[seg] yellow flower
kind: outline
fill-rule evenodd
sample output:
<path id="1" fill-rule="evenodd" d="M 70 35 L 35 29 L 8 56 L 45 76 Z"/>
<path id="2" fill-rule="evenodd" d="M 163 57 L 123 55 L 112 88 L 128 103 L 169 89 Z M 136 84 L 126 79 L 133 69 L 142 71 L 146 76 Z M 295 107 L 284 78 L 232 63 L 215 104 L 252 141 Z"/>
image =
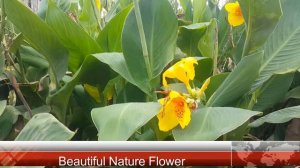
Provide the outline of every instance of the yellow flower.
<path id="1" fill-rule="evenodd" d="M 163 105 L 160 111 L 157 115 L 159 121 L 158 126 L 159 124 L 159 129 L 166 132 L 172 129 L 178 125 L 179 123 L 181 127 L 181 128 L 185 128 L 189 123 L 191 119 L 191 111 L 188 105 L 184 96 L 183 96 L 179 93 L 175 91 L 170 91 L 169 96 L 160 100 L 160 103 Z"/>
<path id="2" fill-rule="evenodd" d="M 100 0 L 95 0 L 97 9 L 100 10 L 101 10 L 101 4 Z"/>
<path id="3" fill-rule="evenodd" d="M 200 98 L 201 98 L 201 97 L 205 91 L 208 87 L 208 86 L 210 83 L 210 78 L 208 78 L 204 83 L 200 89 L 197 93 L 197 97 Z"/>
<path id="4" fill-rule="evenodd" d="M 187 87 L 189 89 L 191 88 L 189 82 L 189 81 L 194 79 L 195 75 L 194 64 L 198 64 L 196 59 L 192 57 L 187 57 L 189 58 L 184 58 L 180 61 L 175 64 L 164 72 L 163 75 L 163 85 L 164 87 L 168 87 L 168 84 L 166 78 L 175 78 L 184 83 Z"/>
<path id="5" fill-rule="evenodd" d="M 228 13 L 228 20 L 229 24 L 233 26 L 233 27 L 242 25 L 244 23 L 244 19 L 239 3 L 237 1 L 234 3 L 227 3 L 225 6 L 225 8 Z"/>

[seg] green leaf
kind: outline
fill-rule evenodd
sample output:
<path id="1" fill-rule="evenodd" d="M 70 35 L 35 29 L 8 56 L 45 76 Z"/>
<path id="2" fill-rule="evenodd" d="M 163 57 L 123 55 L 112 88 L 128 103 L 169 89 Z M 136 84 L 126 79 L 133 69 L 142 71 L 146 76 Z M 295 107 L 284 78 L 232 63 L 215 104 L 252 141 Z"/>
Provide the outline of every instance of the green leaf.
<path id="1" fill-rule="evenodd" d="M 24 127 L 16 138 L 15 141 L 63 141 L 70 140 L 74 136 L 75 132 L 70 131 L 70 130 L 56 119 L 53 115 L 46 113 L 40 113 L 42 114 L 37 114 L 33 116 L 33 117 Z"/>
<path id="2" fill-rule="evenodd" d="M 79 16 L 79 20 L 80 24 L 89 35 L 94 36 L 95 34 L 93 33 L 97 32 L 97 27 L 98 27 L 97 23 L 97 19 L 94 13 L 93 1 L 89 0 L 80 0 L 80 4 L 82 8 L 82 10 Z"/>
<path id="3" fill-rule="evenodd" d="M 221 85 L 223 83 L 230 73 L 221 73 L 223 74 L 219 74 L 211 77 L 210 82 L 210 84 L 208 86 L 206 91 L 205 92 L 206 98 L 209 99 L 213 94 Z"/>
<path id="4" fill-rule="evenodd" d="M 286 96 L 285 95 L 285 99 L 293 98 L 296 99 L 300 99 L 300 86 L 299 86 L 295 88 L 294 88 L 288 92 Z"/>
<path id="5" fill-rule="evenodd" d="M 300 7 L 300 1 L 296 0 L 287 0 L 283 5 L 283 15 L 278 24 L 271 37 L 269 38 L 265 47 L 265 54 L 263 58 L 263 62 L 261 67 L 259 76 L 253 85 L 252 90 L 253 90 L 262 85 L 266 81 L 274 74 L 282 74 L 295 71 L 300 68 L 300 22 L 298 21 L 300 17 L 300 12 L 297 11 Z"/>
<path id="6" fill-rule="evenodd" d="M 5 101 L 7 100 L 2 100 L 4 101 L 0 101 L 0 117 L 2 115 L 6 107 L 7 102 Z"/>
<path id="7" fill-rule="evenodd" d="M 9 135 L 12 130 L 13 126 L 17 121 L 19 113 L 13 106 L 6 106 L 6 108 L 0 116 L 0 140 L 4 140 Z"/>
<path id="8" fill-rule="evenodd" d="M 65 122 L 66 112 L 68 105 L 70 96 L 72 95 L 72 92 L 74 88 L 77 84 L 84 84 L 86 83 L 92 85 L 98 85 L 101 90 L 104 89 L 104 88 L 111 77 L 110 72 L 111 74 L 109 67 L 105 64 L 101 62 L 98 58 L 92 55 L 87 55 L 82 65 L 78 71 L 74 74 L 72 78 L 67 80 L 64 86 L 59 90 L 53 94 L 49 96 L 47 100 L 47 104 L 51 106 L 53 112 L 59 120 Z M 99 55 L 99 57 L 104 57 L 113 58 L 114 54 L 106 53 L 104 53 Z M 89 75 L 92 74 L 94 75 Z"/>
<path id="9" fill-rule="evenodd" d="M 193 23 L 198 23 L 203 21 L 203 19 L 204 13 L 206 8 L 207 0 L 195 0 L 197 1 L 193 1 Z"/>
<path id="10" fill-rule="evenodd" d="M 178 0 L 180 1 L 180 5 L 183 7 L 184 13 L 184 19 L 188 21 L 193 21 L 193 5 L 191 1 L 192 0 Z"/>
<path id="11" fill-rule="evenodd" d="M 201 53 L 204 57 L 209 57 L 215 59 L 218 55 L 218 28 L 217 21 L 216 19 L 212 19 L 206 30 L 205 34 L 201 38 L 198 44 L 198 48 Z"/>
<path id="12" fill-rule="evenodd" d="M 100 33 L 97 39 L 97 41 L 102 48 L 103 48 L 105 52 L 122 52 L 122 43 L 121 39 L 122 35 L 122 31 L 125 23 L 126 18 L 131 10 L 133 6 L 131 5 L 124 9 L 113 18 L 109 21 L 109 22 Z"/>
<path id="13" fill-rule="evenodd" d="M 102 62 L 110 66 L 111 70 L 112 69 L 120 75 L 129 82 L 136 86 L 146 93 L 150 94 L 150 90 L 151 90 L 149 85 L 147 85 L 144 83 L 134 79 L 130 73 L 125 61 L 125 59 L 122 53 L 104 53 L 102 54 L 94 54 L 93 56 L 95 57 Z M 105 56 L 106 55 L 108 56 Z"/>
<path id="14" fill-rule="evenodd" d="M 98 130 L 98 134 L 99 140 L 119 140 L 124 141 L 128 139 L 135 131 L 144 125 L 154 117 L 158 113 L 161 106 L 159 103 L 127 103 L 125 104 L 118 104 L 105 107 L 101 108 L 96 108 L 92 110 L 92 118 Z"/>
<path id="15" fill-rule="evenodd" d="M 242 59 L 241 61 L 234 70 L 233 70 L 222 84 L 215 92 L 210 98 L 208 102 L 207 101 L 207 106 L 224 106 L 238 99 L 249 91 L 254 80 L 257 78 L 260 65 L 261 59 L 263 52 L 259 52 L 252 55 L 250 55 Z"/>
<path id="16" fill-rule="evenodd" d="M 168 63 L 172 60 L 175 54 L 176 41 L 177 35 L 177 31 L 178 24 L 176 16 L 171 6 L 167 0 L 152 1 L 146 0 L 139 0 L 139 7 L 141 12 L 141 16 L 143 23 L 144 32 L 145 34 L 148 52 L 148 56 L 150 64 L 150 71 L 149 77 L 147 71 L 145 61 L 142 50 L 141 40 L 137 24 L 136 17 L 134 10 L 131 11 L 127 17 L 122 36 L 122 43 L 123 51 L 126 63 L 128 67 L 129 71 L 136 83 L 144 83 L 144 85 L 149 85 L 151 80 L 152 80 L 160 74 Z"/>
<path id="17" fill-rule="evenodd" d="M 41 1 L 38 8 L 37 15 L 38 15 L 44 20 L 45 20 L 48 8 L 48 0 L 41 0 Z M 54 0 L 54 1 L 58 7 L 62 10 L 66 12 L 70 9 L 72 3 L 73 3 L 79 0 L 77 0 L 73 1 L 75 0 L 67 0 L 69 1 L 63 0 Z"/>
<path id="18" fill-rule="evenodd" d="M 49 3 L 48 8 L 46 19 L 47 24 L 52 28 L 61 42 L 70 52 L 71 53 L 69 59 L 69 68 L 74 72 L 78 69 L 84 60 L 85 56 L 90 54 L 97 53 L 101 52 L 102 50 L 95 40 L 91 37 L 78 25 L 67 15 L 57 7 L 55 3 L 51 0 L 47 3 Z"/>
<path id="19" fill-rule="evenodd" d="M 270 35 L 274 30 L 282 14 L 280 2 L 280 0 L 261 0 L 257 1 L 247 0 L 238 0 L 242 9 L 243 15 L 244 16 L 247 27 L 247 33 L 246 42 L 244 50 L 244 56 L 247 55 L 251 54 L 255 52 L 262 47 Z"/>
<path id="20" fill-rule="evenodd" d="M 5 6 L 7 15 L 9 20 L 20 30 L 27 39 L 30 44 L 42 54 L 43 54 L 49 63 L 52 73 L 49 74 L 54 74 L 54 78 L 56 83 L 61 80 L 67 70 L 68 60 L 68 54 L 67 50 L 63 47 L 55 35 L 50 27 L 42 20 L 29 9 L 17 0 L 10 0 L 8 1 L 4 1 Z"/>
<path id="21" fill-rule="evenodd" d="M 200 39 L 203 35 L 204 34 L 206 29 L 209 24 L 208 22 L 203 22 L 205 23 L 199 23 L 193 24 L 186 26 L 180 26 L 179 28 L 179 32 L 177 42 L 178 47 L 185 53 L 189 56 L 200 56 L 200 52 L 198 50 L 198 44 Z"/>
<path id="22" fill-rule="evenodd" d="M 47 69 L 49 66 L 49 64 L 43 55 L 42 55 L 34 49 L 32 47 L 26 46 L 21 46 L 19 49 L 19 50 L 23 63 L 27 64 L 31 66 L 33 66 L 40 69 Z"/>
<path id="23" fill-rule="evenodd" d="M 282 100 L 289 89 L 293 80 L 294 76 L 294 73 L 288 73 L 290 74 L 286 74 L 276 75 L 272 76 L 263 86 L 259 91 L 259 94 L 257 98 L 257 102 L 253 108 L 253 110 L 258 111 L 263 111 L 267 109 L 272 107 L 281 100 Z"/>
<path id="24" fill-rule="evenodd" d="M 260 118 L 249 124 L 249 126 L 253 127 L 257 127 L 260 126 L 265 123 L 271 123 L 275 124 L 288 122 L 289 121 L 294 118 L 300 118 L 300 106 L 295 106 L 293 107 L 285 108 L 271 113 Z"/>
<path id="25" fill-rule="evenodd" d="M 194 57 L 197 59 L 198 63 L 199 64 L 195 66 L 195 77 L 194 82 L 196 81 L 201 83 L 203 82 L 212 75 L 213 67 L 213 62 L 211 58 L 203 57 Z"/>
<path id="26" fill-rule="evenodd" d="M 207 108 L 203 108 L 199 109 L 195 112 L 192 113 L 192 118 L 190 123 L 184 130 L 178 127 L 173 130 L 173 133 L 175 140 L 187 140 L 191 141 L 196 140 L 203 140 L 210 141 L 215 140 L 221 136 L 237 128 L 247 121 L 253 116 L 260 114 L 260 112 L 251 111 L 237 108 L 221 107 L 209 107 Z M 229 116 L 235 116 L 233 117 L 227 117 Z"/>

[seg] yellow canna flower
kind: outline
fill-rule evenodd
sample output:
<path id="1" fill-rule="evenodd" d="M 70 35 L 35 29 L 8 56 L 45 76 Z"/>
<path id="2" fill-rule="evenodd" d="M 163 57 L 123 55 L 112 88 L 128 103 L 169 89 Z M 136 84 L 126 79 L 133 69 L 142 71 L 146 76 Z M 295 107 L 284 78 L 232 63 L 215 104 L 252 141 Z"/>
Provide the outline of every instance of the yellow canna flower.
<path id="1" fill-rule="evenodd" d="M 192 57 L 188 57 L 182 59 L 164 72 L 163 75 L 163 85 L 164 87 L 168 87 L 168 84 L 166 78 L 175 78 L 182 82 L 187 86 L 188 90 L 192 89 L 191 88 L 189 82 L 189 81 L 194 79 L 195 75 L 194 64 L 198 64 L 196 59 Z"/>
<path id="2" fill-rule="evenodd" d="M 225 6 L 225 8 L 228 13 L 228 21 L 231 26 L 233 26 L 233 27 L 242 25 L 244 23 L 244 19 L 239 3 L 237 1 L 234 3 L 227 3 Z"/>
<path id="3" fill-rule="evenodd" d="M 182 127 L 180 128 L 184 128 L 190 123 L 191 117 L 191 111 L 188 105 L 184 96 L 183 96 L 179 93 L 175 91 L 170 91 L 169 96 L 165 98 L 159 100 L 159 102 L 163 105 L 160 111 L 157 115 L 159 121 L 158 125 L 160 130 L 166 132 L 172 129 L 178 125 L 178 124 Z"/>
<path id="4" fill-rule="evenodd" d="M 95 0 L 97 9 L 100 10 L 101 10 L 101 0 Z"/>
<path id="5" fill-rule="evenodd" d="M 197 97 L 200 98 L 201 98 L 201 97 L 205 91 L 208 87 L 208 86 L 210 83 L 210 78 L 208 78 L 204 83 L 200 89 L 197 93 Z"/>

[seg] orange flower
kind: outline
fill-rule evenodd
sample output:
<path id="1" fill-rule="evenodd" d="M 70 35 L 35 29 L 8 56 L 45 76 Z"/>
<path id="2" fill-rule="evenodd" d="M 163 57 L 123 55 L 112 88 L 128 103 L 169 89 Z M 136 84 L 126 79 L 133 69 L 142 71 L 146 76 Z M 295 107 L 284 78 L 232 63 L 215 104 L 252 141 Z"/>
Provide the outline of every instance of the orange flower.
<path id="1" fill-rule="evenodd" d="M 242 25 L 244 22 L 244 18 L 239 4 L 237 1 L 234 3 L 227 3 L 225 6 L 225 8 L 228 13 L 228 21 L 230 25 L 234 27 Z"/>

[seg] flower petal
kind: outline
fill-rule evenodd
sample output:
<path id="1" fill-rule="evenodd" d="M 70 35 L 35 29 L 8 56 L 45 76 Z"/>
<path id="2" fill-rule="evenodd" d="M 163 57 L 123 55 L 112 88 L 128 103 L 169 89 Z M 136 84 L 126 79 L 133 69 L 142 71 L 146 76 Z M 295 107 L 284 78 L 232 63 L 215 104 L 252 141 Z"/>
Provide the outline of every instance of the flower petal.
<path id="1" fill-rule="evenodd" d="M 244 23 L 244 19 L 243 16 L 241 16 L 229 14 L 228 19 L 229 24 L 235 27 L 235 26 L 239 26 L 243 24 Z"/>
<path id="2" fill-rule="evenodd" d="M 168 84 L 166 78 L 175 78 L 182 82 L 189 88 L 190 88 L 189 80 L 193 80 L 195 76 L 194 64 L 197 64 L 197 60 L 196 59 L 192 57 L 187 57 L 189 58 L 184 58 L 180 61 L 175 64 L 164 72 L 163 75 L 163 85 L 164 87 L 168 87 Z"/>
<path id="3" fill-rule="evenodd" d="M 177 117 L 179 123 L 181 127 L 181 128 L 185 128 L 190 122 L 191 118 L 191 111 L 188 106 L 184 99 L 183 99 L 179 97 L 173 100 L 174 104 L 176 104 L 175 111 L 175 113 Z"/>
<path id="4" fill-rule="evenodd" d="M 168 101 L 161 109 L 157 116 L 159 121 L 158 123 L 159 127 L 160 130 L 166 132 L 172 129 L 178 125 L 178 122 L 177 117 L 174 112 L 174 106 Z"/>
<path id="5" fill-rule="evenodd" d="M 206 89 L 207 89 L 209 84 L 210 84 L 210 78 L 206 79 L 206 80 L 202 86 L 199 91 L 200 94 L 204 93 Z"/>
<path id="6" fill-rule="evenodd" d="M 234 13 L 237 7 L 238 9 L 240 7 L 238 2 L 233 2 L 235 3 L 227 3 L 225 6 L 226 11 L 229 13 Z"/>

